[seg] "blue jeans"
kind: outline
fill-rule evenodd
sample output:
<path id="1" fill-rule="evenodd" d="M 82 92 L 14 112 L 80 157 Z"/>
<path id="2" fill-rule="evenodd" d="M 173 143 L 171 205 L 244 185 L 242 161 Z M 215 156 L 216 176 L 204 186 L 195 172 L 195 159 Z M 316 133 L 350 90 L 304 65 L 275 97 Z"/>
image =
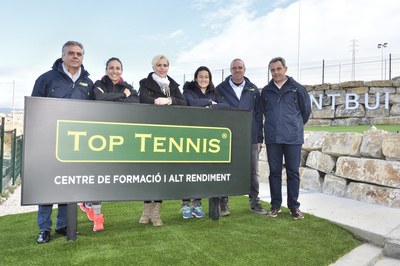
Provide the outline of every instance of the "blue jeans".
<path id="1" fill-rule="evenodd" d="M 39 205 L 37 217 L 37 221 L 40 232 L 41 231 L 45 230 L 50 232 L 52 227 L 52 221 L 51 217 L 53 205 Z M 67 204 L 58 204 L 57 220 L 56 225 L 56 229 L 59 229 L 67 226 Z"/>
<path id="2" fill-rule="evenodd" d="M 287 178 L 287 204 L 289 209 L 296 209 L 300 207 L 298 200 L 300 183 L 299 170 L 301 154 L 301 149 L 302 145 L 276 144 L 267 144 L 267 153 L 270 172 L 269 179 L 271 198 L 271 206 L 274 208 L 280 208 L 282 203 L 282 171 L 283 157 L 284 155 Z"/>
<path id="3" fill-rule="evenodd" d="M 259 159 L 259 155 L 258 144 L 252 144 L 251 161 L 251 175 L 249 193 L 249 197 L 250 205 L 253 205 L 259 203 L 259 167 L 258 163 Z"/>

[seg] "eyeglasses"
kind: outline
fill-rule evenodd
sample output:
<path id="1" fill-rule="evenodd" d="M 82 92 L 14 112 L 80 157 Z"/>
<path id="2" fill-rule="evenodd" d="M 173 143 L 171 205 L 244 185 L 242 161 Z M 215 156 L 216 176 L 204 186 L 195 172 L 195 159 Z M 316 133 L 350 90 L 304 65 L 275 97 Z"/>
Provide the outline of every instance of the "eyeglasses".
<path id="1" fill-rule="evenodd" d="M 68 51 L 67 54 L 69 56 L 75 56 L 76 55 L 77 57 L 81 57 L 84 55 L 80 52 L 78 52 Z"/>
<path id="2" fill-rule="evenodd" d="M 156 64 L 157 67 L 165 67 L 165 68 L 169 66 L 168 64 Z"/>

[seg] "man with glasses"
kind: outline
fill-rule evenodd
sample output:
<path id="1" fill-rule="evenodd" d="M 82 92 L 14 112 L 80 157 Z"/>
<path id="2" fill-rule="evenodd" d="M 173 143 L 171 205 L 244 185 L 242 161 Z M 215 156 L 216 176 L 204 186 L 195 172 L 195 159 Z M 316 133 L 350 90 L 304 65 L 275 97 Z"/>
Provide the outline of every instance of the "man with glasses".
<path id="1" fill-rule="evenodd" d="M 89 73 L 85 70 L 82 64 L 84 53 L 84 49 L 81 43 L 74 41 L 67 41 L 62 48 L 62 57 L 56 60 L 51 70 L 41 75 L 36 81 L 32 92 L 32 96 L 39 97 L 63 98 L 89 100 L 93 98 L 93 82 L 89 77 Z M 52 226 L 51 214 L 53 205 L 39 205 L 37 219 L 39 230 L 38 243 L 46 243 L 50 241 L 50 234 Z M 55 229 L 56 234 L 65 236 L 67 232 L 67 204 L 58 204 L 57 222 Z"/>

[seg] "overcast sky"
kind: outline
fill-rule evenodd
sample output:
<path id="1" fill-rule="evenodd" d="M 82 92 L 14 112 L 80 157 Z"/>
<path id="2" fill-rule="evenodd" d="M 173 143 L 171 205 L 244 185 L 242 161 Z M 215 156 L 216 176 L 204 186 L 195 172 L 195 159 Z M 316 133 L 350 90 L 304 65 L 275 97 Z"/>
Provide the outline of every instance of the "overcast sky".
<path id="1" fill-rule="evenodd" d="M 119 57 L 124 65 L 123 78 L 138 89 L 138 82 L 151 71 L 151 59 L 158 54 L 165 54 L 170 60 L 169 75 L 182 85 L 185 73 L 185 80 L 192 80 L 192 73 L 201 65 L 208 66 L 213 72 L 216 85 L 220 82 L 221 69 L 226 69 L 225 76 L 229 74 L 229 65 L 232 59 L 241 58 L 246 62 L 247 76 L 259 86 L 267 84 L 267 64 L 272 57 L 283 56 L 287 60 L 289 67 L 288 75 L 298 78 L 302 83 L 313 82 L 298 76 L 298 57 L 301 66 L 324 60 L 352 60 L 352 40 L 355 40 L 356 58 L 379 57 L 383 51 L 386 57 L 389 53 L 400 59 L 400 35 L 397 28 L 400 23 L 400 0 L 303 0 L 299 1 L 285 0 L 207 0 L 129 1 L 79 0 L 61 1 L 57 0 L 13 1 L 0 0 L 0 31 L 1 35 L 0 52 L 0 107 L 11 107 L 13 102 L 13 81 L 15 81 L 15 108 L 22 108 L 24 96 L 30 96 L 35 79 L 50 69 L 55 60 L 61 56 L 61 47 L 68 40 L 81 41 L 85 47 L 84 65 L 94 81 L 104 76 L 105 63 L 109 57 Z M 377 43 L 389 43 L 384 50 L 377 48 Z"/>

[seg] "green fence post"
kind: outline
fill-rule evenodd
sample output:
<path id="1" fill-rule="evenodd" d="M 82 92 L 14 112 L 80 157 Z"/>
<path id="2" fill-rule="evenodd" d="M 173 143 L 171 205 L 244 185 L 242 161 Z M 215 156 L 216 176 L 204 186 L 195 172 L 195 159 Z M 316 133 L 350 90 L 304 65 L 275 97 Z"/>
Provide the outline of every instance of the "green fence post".
<path id="1" fill-rule="evenodd" d="M 16 138 L 16 156 L 15 173 L 16 178 L 17 180 L 19 176 L 21 178 L 22 157 L 22 149 L 23 139 L 23 135 L 21 135 Z"/>
<path id="2" fill-rule="evenodd" d="M 11 160 L 12 164 L 12 185 L 15 185 L 15 174 L 16 156 L 16 129 L 13 129 L 12 134 L 13 141 L 12 142 L 12 156 Z"/>

